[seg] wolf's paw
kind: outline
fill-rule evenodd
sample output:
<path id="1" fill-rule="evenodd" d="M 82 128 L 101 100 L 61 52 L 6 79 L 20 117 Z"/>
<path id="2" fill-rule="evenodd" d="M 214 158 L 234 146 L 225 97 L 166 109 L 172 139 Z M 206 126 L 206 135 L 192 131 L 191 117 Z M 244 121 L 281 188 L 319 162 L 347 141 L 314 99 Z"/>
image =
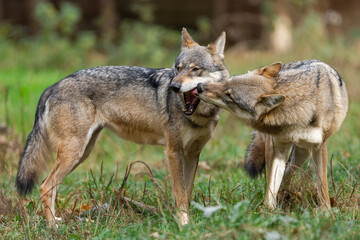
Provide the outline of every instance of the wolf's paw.
<path id="1" fill-rule="evenodd" d="M 277 205 L 276 200 L 276 198 L 275 198 L 271 196 L 271 197 L 266 198 L 264 202 L 264 204 L 266 207 L 267 208 L 270 210 L 272 210 L 276 209 Z"/>
<path id="2" fill-rule="evenodd" d="M 59 223 L 63 221 L 63 219 L 58 217 L 54 217 L 54 219 L 48 222 L 49 229 L 50 228 L 57 229 L 59 226 L 58 222 Z"/>
<path id="3" fill-rule="evenodd" d="M 179 211 L 178 213 L 179 223 L 181 226 L 185 225 L 189 223 L 189 217 L 187 212 L 183 211 Z"/>

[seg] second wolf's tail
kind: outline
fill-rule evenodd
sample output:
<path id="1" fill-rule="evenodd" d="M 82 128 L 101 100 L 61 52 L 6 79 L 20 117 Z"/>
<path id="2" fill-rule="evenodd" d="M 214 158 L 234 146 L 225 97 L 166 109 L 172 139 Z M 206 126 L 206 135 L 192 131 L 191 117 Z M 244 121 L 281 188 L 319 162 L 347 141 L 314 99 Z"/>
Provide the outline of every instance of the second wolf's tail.
<path id="1" fill-rule="evenodd" d="M 25 195 L 31 192 L 37 179 L 39 176 L 42 170 L 44 170 L 46 161 L 49 155 L 49 145 L 43 125 L 43 120 L 45 108 L 45 104 L 47 99 L 51 92 L 48 88 L 40 98 L 35 116 L 35 121 L 34 126 L 27 139 L 25 147 L 19 162 L 18 171 L 16 179 L 16 184 L 17 190 L 20 195 Z"/>
<path id="2" fill-rule="evenodd" d="M 265 134 L 260 133 L 258 132 L 254 132 L 253 136 L 253 140 L 251 144 L 249 145 L 245 158 L 245 169 L 253 179 L 256 177 L 264 170 L 265 166 Z"/>

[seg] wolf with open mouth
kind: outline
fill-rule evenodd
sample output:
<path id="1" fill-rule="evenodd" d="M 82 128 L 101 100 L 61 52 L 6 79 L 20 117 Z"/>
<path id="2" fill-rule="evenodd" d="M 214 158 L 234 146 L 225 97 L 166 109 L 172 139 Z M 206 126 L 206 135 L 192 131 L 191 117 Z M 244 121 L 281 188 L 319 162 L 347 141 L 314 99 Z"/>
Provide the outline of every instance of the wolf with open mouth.
<path id="1" fill-rule="evenodd" d="M 226 81 L 230 76 L 223 63 L 225 39 L 225 34 L 221 35 L 215 43 L 202 47 L 195 43 L 184 28 L 182 38 L 182 50 L 172 68 L 153 69 L 135 66 L 104 66 L 77 71 L 48 87 L 41 95 L 35 116 L 34 126 L 28 137 L 19 165 L 16 183 L 19 194 L 23 196 L 31 192 L 37 179 L 45 169 L 45 165 L 51 158 L 51 152 L 56 152 L 56 158 L 53 168 L 40 187 L 40 194 L 45 217 L 51 227 L 56 226 L 61 218 L 56 216 L 55 207 L 56 197 L 59 184 L 89 156 L 102 130 L 106 128 L 122 138 L 140 144 L 161 145 L 165 146 L 165 154 L 169 164 L 171 183 L 179 224 L 183 225 L 189 223 L 189 205 L 200 154 L 204 146 L 212 136 L 218 120 L 219 108 L 214 105 L 199 101 L 196 88 L 198 83 L 213 81 Z"/>
<path id="2" fill-rule="evenodd" d="M 182 109 L 185 115 L 192 116 L 197 110 L 199 115 L 205 116 L 209 114 L 213 114 L 217 109 L 210 105 L 204 102 L 200 102 L 200 98 L 198 97 L 197 86 L 200 83 L 226 81 L 230 77 L 229 73 L 224 64 L 225 33 L 223 32 L 214 43 L 210 44 L 207 46 L 201 46 L 193 40 L 189 34 L 185 31 L 183 31 L 183 40 L 181 52 L 175 62 L 174 67 L 176 70 L 176 75 L 170 86 L 174 91 L 183 94 L 183 103 L 184 105 Z"/>

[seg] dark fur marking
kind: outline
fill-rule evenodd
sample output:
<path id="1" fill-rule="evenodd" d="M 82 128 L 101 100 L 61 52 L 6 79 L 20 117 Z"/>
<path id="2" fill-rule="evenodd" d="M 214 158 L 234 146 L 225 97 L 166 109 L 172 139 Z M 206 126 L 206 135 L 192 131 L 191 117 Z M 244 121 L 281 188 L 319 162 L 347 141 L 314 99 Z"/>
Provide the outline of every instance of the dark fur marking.
<path id="1" fill-rule="evenodd" d="M 317 89 L 319 87 L 320 79 L 320 69 L 318 69 L 315 82 L 316 84 Z"/>
<path id="2" fill-rule="evenodd" d="M 339 73 L 334 69 L 334 70 L 336 73 L 337 77 L 339 81 L 339 86 L 342 86 L 343 84 L 343 80 Z"/>
<path id="3" fill-rule="evenodd" d="M 315 114 L 314 113 L 313 117 L 312 117 L 310 122 L 309 125 L 314 126 L 316 126 L 317 120 L 317 115 Z"/>
<path id="4" fill-rule="evenodd" d="M 170 88 L 168 88 L 166 96 L 166 112 L 167 112 L 169 116 L 171 116 L 170 113 L 170 107 L 171 109 L 170 105 L 173 104 L 170 100 L 171 100 L 171 94 L 175 94 L 174 93 Z"/>

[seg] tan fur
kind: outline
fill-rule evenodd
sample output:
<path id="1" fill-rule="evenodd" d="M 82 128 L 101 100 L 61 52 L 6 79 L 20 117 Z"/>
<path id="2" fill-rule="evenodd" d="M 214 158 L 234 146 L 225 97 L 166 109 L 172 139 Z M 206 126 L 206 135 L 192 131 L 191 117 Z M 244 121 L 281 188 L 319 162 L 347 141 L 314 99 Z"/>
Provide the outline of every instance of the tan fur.
<path id="1" fill-rule="evenodd" d="M 348 108 L 348 99 L 345 84 L 338 73 L 328 65 L 316 60 L 309 60 L 290 63 L 281 67 L 281 63 L 275 63 L 263 68 L 257 69 L 246 74 L 232 77 L 229 81 L 222 83 L 207 83 L 198 85 L 198 91 L 202 100 L 214 104 L 231 112 L 245 123 L 257 130 L 253 142 L 249 147 L 246 159 L 246 168 L 253 177 L 261 172 L 262 166 L 266 163 L 268 171 L 268 182 L 265 200 L 266 205 L 272 209 L 276 207 L 276 196 L 285 174 L 285 182 L 289 180 L 292 172 L 292 165 L 301 166 L 311 153 L 314 160 L 316 172 L 318 177 L 318 196 L 322 207 L 330 209 L 327 178 L 327 150 L 326 141 L 341 125 L 345 118 Z M 287 155 L 291 147 L 290 164 L 286 169 Z M 254 154 L 258 150 L 266 152 Z"/>

